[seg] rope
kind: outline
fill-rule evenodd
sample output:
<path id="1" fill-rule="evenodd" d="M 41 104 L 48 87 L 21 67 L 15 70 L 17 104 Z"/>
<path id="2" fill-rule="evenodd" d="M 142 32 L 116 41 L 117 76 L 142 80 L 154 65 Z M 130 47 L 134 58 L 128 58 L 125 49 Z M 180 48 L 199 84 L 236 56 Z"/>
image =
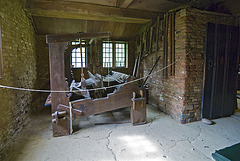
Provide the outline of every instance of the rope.
<path id="1" fill-rule="evenodd" d="M 161 69 L 155 72 L 153 72 L 153 73 L 142 77 L 129 82 L 127 82 L 120 84 L 106 87 L 100 88 L 91 89 L 81 90 L 65 91 L 61 91 L 45 90 L 29 89 L 13 87 L 8 86 L 0 85 L 0 88 L 6 89 L 10 89 L 22 91 L 34 92 L 51 93 L 68 93 L 72 92 L 87 91 L 88 91 L 105 90 L 109 88 L 112 88 L 121 86 L 129 84 L 134 83 L 147 77 L 150 76 L 154 75 L 161 71 L 162 71 L 167 68 L 171 66 L 177 62 L 179 61 L 180 60 L 176 61 Z M 187 56 L 189 53 L 186 54 L 186 55 Z"/>

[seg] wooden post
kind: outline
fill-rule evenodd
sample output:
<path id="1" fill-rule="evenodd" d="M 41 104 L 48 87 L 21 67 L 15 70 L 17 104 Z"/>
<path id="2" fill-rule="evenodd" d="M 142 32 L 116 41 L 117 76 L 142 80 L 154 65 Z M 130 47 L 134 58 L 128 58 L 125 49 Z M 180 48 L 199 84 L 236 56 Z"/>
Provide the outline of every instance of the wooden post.
<path id="1" fill-rule="evenodd" d="M 65 48 L 67 44 L 62 42 L 58 42 L 60 43 L 49 43 L 50 73 L 50 80 L 51 90 L 54 91 L 68 91 L 69 89 L 66 82 L 65 81 L 65 71 L 64 54 Z M 53 132 L 53 136 L 60 136 L 69 135 L 70 133 L 70 124 L 69 117 L 67 116 L 60 119 L 56 118 L 52 118 L 55 119 L 52 123 Z M 52 114 L 54 114 L 57 110 L 57 106 L 60 104 L 68 105 L 69 104 L 69 100 L 65 93 L 58 93 L 53 92 L 51 93 L 52 109 Z"/>
<path id="2" fill-rule="evenodd" d="M 172 14 L 172 63 L 175 62 L 175 13 L 174 11 Z M 175 76 L 175 63 L 172 65 L 172 75 Z"/>
<path id="3" fill-rule="evenodd" d="M 81 43 L 82 45 L 82 41 L 80 38 L 80 49 L 81 63 L 81 82 L 85 81 L 84 80 L 84 76 L 83 65 L 83 58 L 82 55 L 83 57 L 82 52 L 82 48 Z"/>
<path id="4" fill-rule="evenodd" d="M 77 39 L 99 38 L 104 38 L 109 37 L 109 33 L 107 32 L 101 32 L 97 33 L 79 33 L 73 34 L 51 35 L 47 35 L 46 37 L 46 41 L 49 45 L 50 76 L 50 80 L 51 90 L 54 91 L 69 91 L 69 89 L 68 85 L 66 81 L 65 68 L 65 64 L 64 55 L 68 40 L 69 41 L 73 41 Z M 55 93 L 57 92 L 52 92 L 51 94 L 52 110 L 52 115 L 53 119 L 52 122 L 53 132 L 53 136 L 59 136 L 70 135 L 71 133 L 71 127 L 70 121 L 71 118 L 68 112 L 64 117 L 57 117 L 59 116 L 54 113 L 57 111 L 57 113 L 62 111 L 56 107 L 61 104 L 62 105 L 69 106 L 69 99 L 67 96 L 67 92 Z M 80 48 L 82 47 L 82 44 L 79 44 Z M 69 66 L 69 61 L 68 64 Z"/>
<path id="5" fill-rule="evenodd" d="M 130 114 L 131 122 L 133 125 L 144 124 L 146 123 L 146 100 L 143 96 L 143 92 L 141 90 L 140 93 L 141 97 L 139 98 L 135 98 L 137 93 L 133 92 L 133 99 L 132 97 L 133 104 L 130 109 Z"/>

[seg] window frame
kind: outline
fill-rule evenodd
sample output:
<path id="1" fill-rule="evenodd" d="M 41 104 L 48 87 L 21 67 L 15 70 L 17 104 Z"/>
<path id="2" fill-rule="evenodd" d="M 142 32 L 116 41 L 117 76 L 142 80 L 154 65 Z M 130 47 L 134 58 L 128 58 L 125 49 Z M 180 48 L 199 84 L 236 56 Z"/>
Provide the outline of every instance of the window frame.
<path id="1" fill-rule="evenodd" d="M 1 21 L 2 21 L 0 17 L 0 79 L 3 78 L 3 66 L 2 53 L 2 25 Z"/>
<path id="2" fill-rule="evenodd" d="M 102 64 L 103 68 L 109 68 L 107 67 L 112 68 L 114 64 L 114 63 L 113 59 L 114 61 L 113 48 L 114 46 L 112 42 L 103 42 L 102 45 L 102 59 L 103 63 Z M 111 63 L 111 66 L 108 66 L 108 63 L 107 65 L 106 67 L 105 64 L 106 62 L 103 61 L 106 59 L 112 59 L 110 63 Z M 109 44 L 109 47 L 111 43 L 111 49 L 113 50 L 107 51 L 106 52 L 107 49 L 105 45 L 103 44 Z M 106 54 L 108 54 L 108 56 L 103 56 Z M 105 53 L 104 51 L 105 49 Z"/>
<path id="3" fill-rule="evenodd" d="M 103 46 L 104 46 L 103 44 L 106 43 L 111 43 L 112 45 L 112 66 L 108 67 L 111 68 L 128 68 L 128 42 L 126 41 L 103 41 L 102 44 L 102 63 L 103 68 L 109 68 L 106 66 L 104 66 L 104 50 Z M 117 66 L 117 60 L 116 62 L 117 58 L 117 44 L 124 44 L 124 66 Z"/>
<path id="4" fill-rule="evenodd" d="M 70 61 L 71 59 L 70 65 L 71 63 L 71 68 L 73 69 L 77 69 L 81 68 L 81 65 L 78 67 L 74 67 L 73 61 L 73 55 L 72 57 L 73 51 L 73 50 L 77 50 L 78 48 L 80 49 L 80 53 L 81 51 L 80 47 L 76 47 L 77 48 L 73 48 L 71 52 L 71 57 Z M 83 64 L 83 68 L 87 68 L 87 47 L 85 46 L 86 47 L 81 47 L 82 48 L 86 49 L 85 50 L 84 54 L 85 52 L 85 57 L 82 57 L 86 60 L 82 62 L 85 63 L 85 67 Z M 77 43 L 81 40 L 76 40 L 77 41 L 71 41 L 71 45 L 77 45 L 80 43 Z M 84 40 L 82 40 L 81 41 L 82 45 L 86 45 L 86 41 Z M 74 61 L 75 64 L 79 63 L 81 64 L 81 61 L 80 62 L 76 61 Z M 81 54 L 80 57 L 76 57 L 76 55 L 74 58 L 79 58 L 81 59 Z M 75 54 L 79 52 L 74 52 Z M 73 44 L 74 43 L 76 44 Z"/>

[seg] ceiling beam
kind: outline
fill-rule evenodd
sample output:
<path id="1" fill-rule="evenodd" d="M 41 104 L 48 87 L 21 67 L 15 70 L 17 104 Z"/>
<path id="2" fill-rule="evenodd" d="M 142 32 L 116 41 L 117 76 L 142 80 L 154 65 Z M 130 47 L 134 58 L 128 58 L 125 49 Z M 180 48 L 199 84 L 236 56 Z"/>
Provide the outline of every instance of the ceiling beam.
<path id="1" fill-rule="evenodd" d="M 92 4 L 82 3 L 73 2 L 53 1 L 37 1 L 35 2 L 29 2 L 27 8 L 25 9 L 30 15 L 34 16 L 49 17 L 61 18 L 80 19 L 87 20 L 110 21 L 116 22 L 131 23 L 137 23 L 142 24 L 146 23 L 150 21 L 154 18 L 158 16 L 156 12 L 151 12 L 143 10 L 129 9 L 104 6 Z"/>
<path id="2" fill-rule="evenodd" d="M 117 7 L 122 8 L 128 8 L 133 1 L 134 0 L 117 0 Z"/>
<path id="3" fill-rule="evenodd" d="M 173 2 L 183 4 L 189 3 L 195 0 L 168 0 L 169 2 Z"/>
<path id="4" fill-rule="evenodd" d="M 84 39 L 101 38 L 109 38 L 110 34 L 110 32 L 96 32 L 94 33 L 81 33 L 67 34 L 47 35 L 46 38 L 46 43 L 53 43 L 64 42 L 73 41 L 77 39 Z"/>

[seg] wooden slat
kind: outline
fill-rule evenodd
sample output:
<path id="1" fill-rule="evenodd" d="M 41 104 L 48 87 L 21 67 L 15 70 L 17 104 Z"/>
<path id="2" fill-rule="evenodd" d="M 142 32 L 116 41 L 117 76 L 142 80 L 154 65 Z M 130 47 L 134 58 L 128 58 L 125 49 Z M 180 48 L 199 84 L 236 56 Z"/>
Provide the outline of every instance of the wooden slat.
<path id="1" fill-rule="evenodd" d="M 111 35 L 110 34 L 109 32 L 98 32 L 94 33 L 81 33 L 69 34 L 65 34 L 51 35 L 47 35 L 46 38 L 46 42 L 49 43 L 64 42 L 73 41 L 77 39 L 83 39 L 100 38 L 107 38 Z"/>
<path id="2" fill-rule="evenodd" d="M 137 84 L 129 84 L 122 86 L 119 90 L 112 94 L 109 94 L 108 97 L 97 99 L 91 100 L 93 99 L 88 99 L 77 101 L 73 101 L 72 104 L 73 108 L 80 110 L 83 112 L 82 116 L 87 116 L 101 113 L 118 109 L 130 106 L 132 106 L 132 92 L 139 92 L 139 89 Z"/>
<path id="3" fill-rule="evenodd" d="M 3 76 L 2 69 L 3 71 L 2 57 L 2 41 L 1 28 L 1 18 L 0 20 L 0 78 L 4 77 Z"/>
<path id="4" fill-rule="evenodd" d="M 131 123 L 134 125 L 142 124 L 146 123 L 146 99 L 144 98 L 134 98 L 133 101 L 133 106 L 131 106 L 130 113 Z"/>
<path id="5" fill-rule="evenodd" d="M 41 2 L 30 2 L 26 11 L 33 16 L 53 17 L 60 18 L 82 19 L 87 20 L 109 21 L 121 22 L 130 23 L 138 23 L 142 24 L 146 23 L 150 21 L 155 17 L 157 16 L 156 12 L 151 12 L 142 10 L 132 9 L 117 8 L 115 7 L 104 6 L 92 4 L 81 3 L 71 2 L 49 1 L 45 1 Z"/>
<path id="6" fill-rule="evenodd" d="M 172 64 L 171 69 L 172 67 L 172 74 L 174 77 L 175 73 L 175 63 L 173 62 L 175 62 L 175 12 L 172 12 L 172 58 L 171 63 L 173 63 L 174 63 L 174 64 Z"/>
<path id="7" fill-rule="evenodd" d="M 59 104 L 57 107 L 57 109 L 62 111 L 66 111 L 68 115 L 70 112 L 70 107 L 65 105 Z M 82 111 L 81 111 L 77 109 L 72 109 L 73 118 L 76 118 L 74 119 L 79 118 L 80 118 L 82 114 Z"/>
<path id="8" fill-rule="evenodd" d="M 128 8 L 129 6 L 133 1 L 134 0 L 117 0 L 117 7 L 124 8 Z"/>

